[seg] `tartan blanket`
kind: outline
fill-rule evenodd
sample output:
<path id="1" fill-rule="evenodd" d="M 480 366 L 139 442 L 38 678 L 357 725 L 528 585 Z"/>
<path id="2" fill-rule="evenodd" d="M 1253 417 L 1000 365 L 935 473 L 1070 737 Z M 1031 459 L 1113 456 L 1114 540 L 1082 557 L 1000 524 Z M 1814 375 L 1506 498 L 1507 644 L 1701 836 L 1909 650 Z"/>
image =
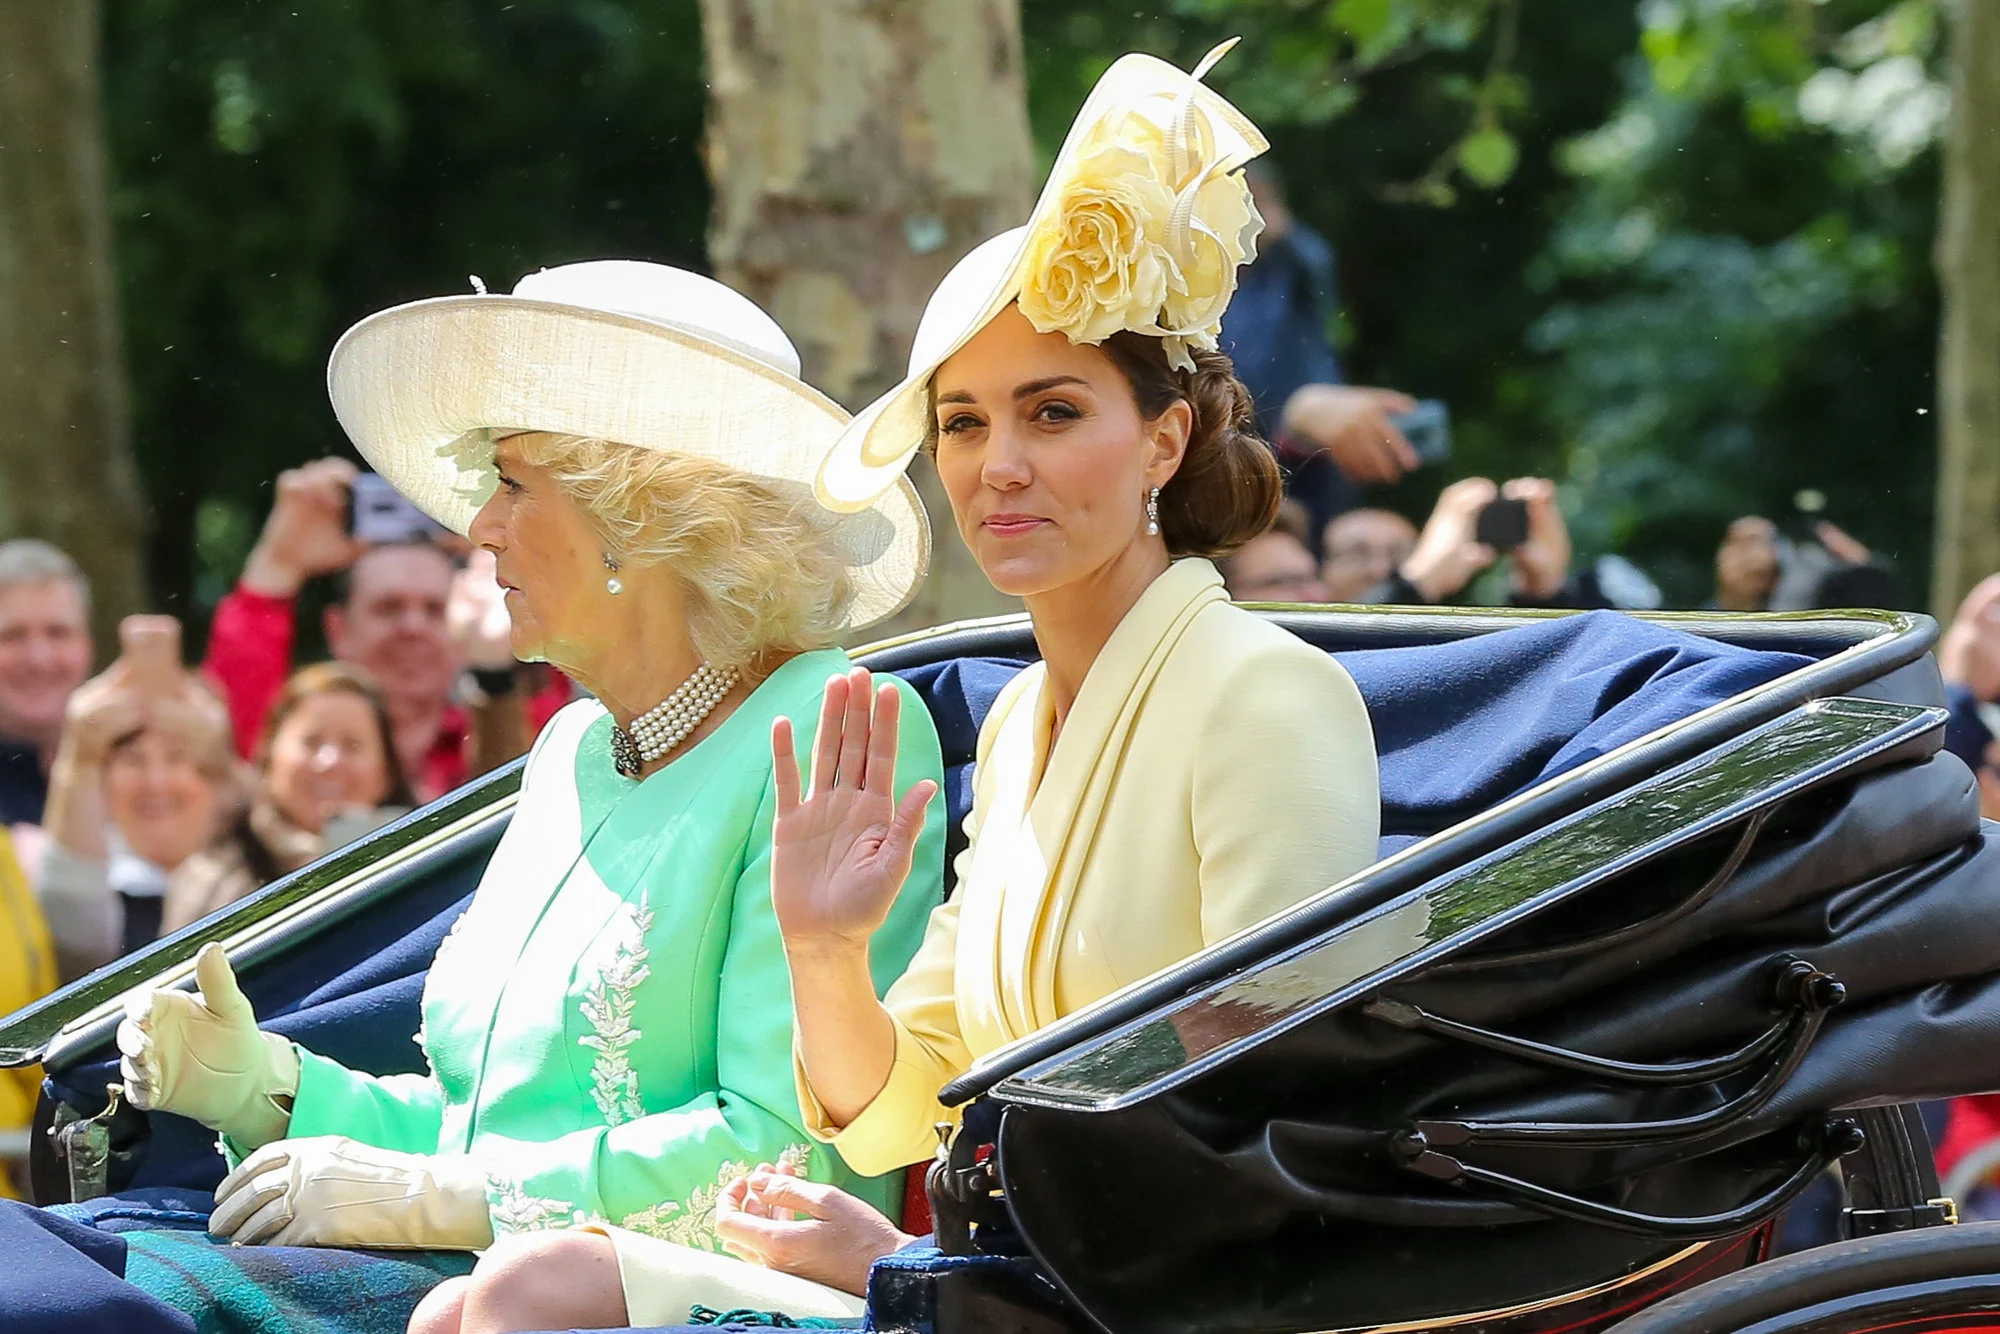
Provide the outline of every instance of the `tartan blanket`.
<path id="1" fill-rule="evenodd" d="M 124 1231 L 127 1248 L 125 1281 L 193 1319 L 196 1334 L 402 1334 L 419 1300 L 443 1279 L 470 1272 L 476 1257 L 462 1252 L 369 1251 L 269 1246 L 236 1247 L 217 1241 L 202 1231 Z"/>

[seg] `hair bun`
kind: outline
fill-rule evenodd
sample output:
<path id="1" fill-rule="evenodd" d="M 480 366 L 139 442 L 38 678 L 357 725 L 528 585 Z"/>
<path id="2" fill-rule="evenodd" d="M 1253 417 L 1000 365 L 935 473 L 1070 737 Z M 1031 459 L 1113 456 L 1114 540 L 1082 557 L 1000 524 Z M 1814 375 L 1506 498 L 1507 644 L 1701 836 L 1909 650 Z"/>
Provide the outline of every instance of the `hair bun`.
<path id="1" fill-rule="evenodd" d="M 1257 435 L 1255 403 L 1248 389 L 1234 373 L 1230 357 L 1219 351 L 1195 349 L 1193 371 L 1173 369 L 1160 338 L 1127 332 L 1114 334 L 1102 345 L 1131 383 L 1138 406 L 1147 419 L 1155 418 L 1178 398 L 1190 403 L 1194 420 L 1180 468 L 1160 492 L 1159 510 L 1161 530 L 1171 554 L 1214 558 L 1228 555 L 1270 527 L 1283 497 L 1282 476 L 1270 447 Z"/>

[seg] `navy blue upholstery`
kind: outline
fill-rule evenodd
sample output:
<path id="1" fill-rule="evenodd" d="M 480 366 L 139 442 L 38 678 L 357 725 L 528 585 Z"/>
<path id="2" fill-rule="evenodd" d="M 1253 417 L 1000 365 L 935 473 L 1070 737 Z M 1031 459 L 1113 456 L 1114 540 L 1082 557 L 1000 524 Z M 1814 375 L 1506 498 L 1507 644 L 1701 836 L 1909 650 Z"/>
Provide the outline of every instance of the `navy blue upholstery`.
<path id="1" fill-rule="evenodd" d="M 1380 754 L 1385 852 L 1445 827 L 1665 725 L 1806 665 L 1804 657 L 1741 649 L 1610 613 L 1591 613 L 1442 645 L 1339 653 L 1368 704 Z M 430 958 L 475 883 L 481 856 L 383 912 L 363 915 L 323 935 L 275 968 L 247 975 L 246 988 L 271 1027 L 334 1059 L 384 1075 L 422 1068 L 412 1037 L 418 1022 L 418 999 Z M 936 719 L 944 754 L 952 853 L 962 846 L 977 731 L 1001 688 L 1024 665 L 1016 660 L 965 659 L 905 671 Z M 153 1141 L 135 1176 L 114 1175 L 113 1185 L 201 1188 L 220 1180 L 221 1164 L 211 1134 L 176 1117 L 152 1116 Z M 53 1090 L 79 1106 L 98 1106 L 114 1067 L 101 1063 L 67 1071 Z"/>
<path id="2" fill-rule="evenodd" d="M 195 1321 L 123 1281 L 128 1246 L 122 1237 L 78 1221 L 0 1200 L 0 1256 L 6 1257 L 0 1320 L 9 1334 L 195 1334 Z"/>
<path id="3" fill-rule="evenodd" d="M 1353 676 L 1370 712 L 1378 750 L 1383 801 L 1383 854 L 1440 830 L 1666 725 L 1804 666 L 1806 657 L 1738 648 L 1609 612 L 1594 612 L 1441 645 L 1343 652 L 1334 655 Z M 933 711 L 943 748 L 955 851 L 964 844 L 959 824 L 970 803 L 971 767 L 979 725 L 1002 687 L 1025 664 L 1005 659 L 962 659 L 903 672 Z"/>

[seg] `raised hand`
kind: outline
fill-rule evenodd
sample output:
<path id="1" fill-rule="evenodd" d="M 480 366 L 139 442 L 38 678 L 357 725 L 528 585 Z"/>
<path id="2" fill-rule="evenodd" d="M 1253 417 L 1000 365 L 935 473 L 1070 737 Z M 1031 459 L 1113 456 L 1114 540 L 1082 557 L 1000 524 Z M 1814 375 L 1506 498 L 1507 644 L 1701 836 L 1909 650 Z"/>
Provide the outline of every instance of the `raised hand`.
<path id="1" fill-rule="evenodd" d="M 1480 511 L 1500 494 L 1490 479 L 1472 477 L 1445 486 L 1414 548 L 1401 569 L 1402 576 L 1430 602 L 1439 603 L 1456 595 L 1497 558 L 1493 549 L 1477 540 L 1477 522 Z"/>
<path id="2" fill-rule="evenodd" d="M 1507 481 L 1500 492 L 1505 498 L 1522 500 L 1526 505 L 1527 540 L 1513 551 L 1513 581 L 1517 591 L 1535 601 L 1555 599 L 1567 583 L 1572 552 L 1571 540 L 1557 504 L 1555 483 L 1542 478 L 1520 478 Z"/>
<path id="3" fill-rule="evenodd" d="M 490 551 L 478 548 L 468 557 L 466 566 L 455 576 L 446 608 L 446 629 L 464 654 L 468 665 L 476 669 L 495 670 L 512 667 L 516 661 L 512 647 L 512 627 L 505 601 L 505 591 L 496 583 L 497 561 Z"/>
<path id="4" fill-rule="evenodd" d="M 1296 391 L 1282 409 L 1280 429 L 1283 436 L 1313 444 L 1326 453 L 1349 479 L 1362 484 L 1390 484 L 1421 465 L 1419 458 L 1392 418 L 1413 408 L 1416 401 L 1401 393 L 1385 389 L 1348 385 L 1310 384 Z"/>
<path id="5" fill-rule="evenodd" d="M 899 803 L 894 795 L 901 698 L 892 685 L 875 690 L 867 669 L 828 681 L 813 750 L 810 794 L 803 793 L 791 722 L 781 717 L 773 724 L 772 741 L 777 803 L 771 874 L 773 905 L 789 950 L 861 949 L 882 923 L 909 873 L 926 806 L 937 790 L 929 780 L 915 784 Z"/>
<path id="6" fill-rule="evenodd" d="M 295 596 L 307 579 L 348 568 L 366 547 L 349 535 L 346 514 L 349 492 L 358 470 L 345 459 L 330 456 L 281 473 L 277 480 L 273 505 L 241 576 L 245 586 L 277 598 Z"/>
<path id="7" fill-rule="evenodd" d="M 129 666 L 122 659 L 75 690 L 66 706 L 62 745 L 67 758 L 94 768 L 102 763 L 115 743 L 146 725 L 149 701 L 134 687 Z"/>

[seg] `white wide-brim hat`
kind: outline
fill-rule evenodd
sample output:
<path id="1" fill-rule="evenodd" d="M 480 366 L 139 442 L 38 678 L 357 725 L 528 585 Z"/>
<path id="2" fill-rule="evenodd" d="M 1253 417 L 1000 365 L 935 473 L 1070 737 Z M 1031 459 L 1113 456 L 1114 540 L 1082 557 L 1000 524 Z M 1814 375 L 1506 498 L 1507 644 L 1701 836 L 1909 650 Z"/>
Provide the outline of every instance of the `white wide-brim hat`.
<path id="1" fill-rule="evenodd" d="M 1268 141 L 1250 120 L 1200 79 L 1235 43 L 1234 39 L 1214 49 L 1191 73 L 1146 54 L 1127 54 L 1112 65 L 1098 81 L 1073 123 L 1026 225 L 986 240 L 955 265 L 929 299 L 914 339 L 907 377 L 893 389 L 861 410 L 836 440 L 816 480 L 815 493 L 822 504 L 838 512 L 861 511 L 895 488 L 930 431 L 930 382 L 937 369 L 1022 295 L 1023 283 L 1030 278 L 1037 236 L 1060 222 L 1082 158 L 1136 116 L 1150 124 L 1174 162 L 1177 179 L 1159 182 L 1179 207 L 1172 221 L 1185 235 L 1195 195 L 1268 149 Z M 1213 346 L 1206 328 L 1167 329 L 1146 312 L 1119 327 Z M 1254 237 L 1262 226 L 1243 189 L 1250 224 L 1242 240 L 1254 258 Z M 1101 337 L 1082 337 L 1072 329 L 1073 342 L 1099 341 Z M 1233 264 L 1227 286 L 1234 288 Z"/>
<path id="2" fill-rule="evenodd" d="M 492 460 L 491 433 L 530 430 L 588 437 L 632 447 L 704 458 L 757 477 L 781 493 L 807 500 L 826 455 L 850 417 L 842 407 L 798 378 L 798 353 L 776 322 L 744 296 L 708 277 L 658 264 L 612 260 L 571 264 L 528 275 L 510 295 L 471 294 L 417 301 L 371 315 L 347 331 L 331 353 L 327 383 L 336 417 L 368 464 L 434 520 L 463 535 L 498 483 Z M 906 481 L 831 520 L 855 590 L 843 629 L 854 630 L 887 618 L 909 604 L 928 567 L 931 532 L 916 490 Z"/>

